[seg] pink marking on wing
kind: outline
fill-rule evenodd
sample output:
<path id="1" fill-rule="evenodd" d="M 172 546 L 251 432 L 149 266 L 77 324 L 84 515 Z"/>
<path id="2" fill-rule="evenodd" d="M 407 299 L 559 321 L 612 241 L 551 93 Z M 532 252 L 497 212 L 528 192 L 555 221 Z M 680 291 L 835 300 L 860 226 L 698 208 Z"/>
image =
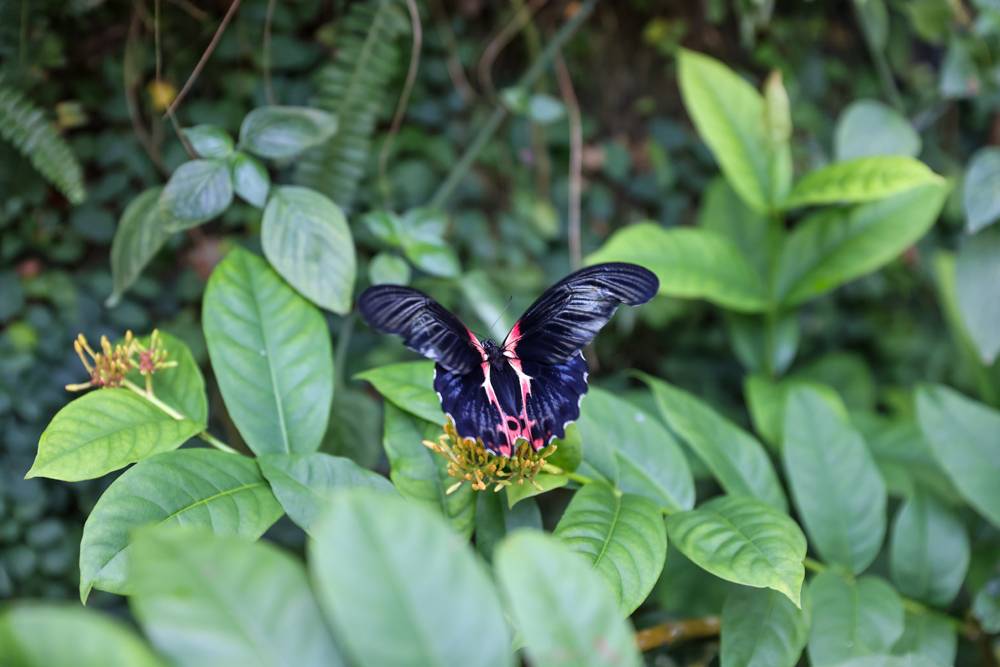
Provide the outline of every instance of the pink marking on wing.
<path id="1" fill-rule="evenodd" d="M 504 355 L 509 358 L 513 357 L 516 358 L 516 347 L 518 342 L 521 337 L 520 322 L 518 320 L 507 336 L 503 344 Z"/>
<path id="2" fill-rule="evenodd" d="M 536 425 L 537 421 L 529 418 L 527 408 L 528 397 L 531 393 L 531 384 L 532 378 L 524 373 L 521 360 L 515 356 L 509 356 L 508 362 L 518 377 L 521 397 L 521 418 L 519 421 L 519 431 L 518 436 L 530 442 L 535 450 L 541 449 L 544 445 L 541 438 L 534 438 L 532 435 L 532 428 Z"/>
<path id="3" fill-rule="evenodd" d="M 471 342 L 476 349 L 479 353 L 481 358 L 481 362 L 485 362 L 488 360 L 486 352 L 482 344 L 471 330 L 466 326 L 466 331 Z"/>

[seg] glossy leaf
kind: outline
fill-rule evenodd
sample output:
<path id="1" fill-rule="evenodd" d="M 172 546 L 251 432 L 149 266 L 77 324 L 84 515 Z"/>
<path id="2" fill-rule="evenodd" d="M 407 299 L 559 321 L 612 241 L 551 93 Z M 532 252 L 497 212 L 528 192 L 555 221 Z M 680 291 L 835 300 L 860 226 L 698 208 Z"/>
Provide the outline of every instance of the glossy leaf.
<path id="1" fill-rule="evenodd" d="M 508 665 L 512 663 L 507 627 L 496 590 L 481 561 L 461 537 L 457 536 L 438 515 L 405 500 L 363 488 L 337 492 L 309 544 L 310 569 L 322 604 L 345 650 L 358 665 L 470 665 Z"/>
<path id="2" fill-rule="evenodd" d="M 214 270 L 206 288 L 203 306 L 203 325 L 210 358 L 228 411 L 248 446 L 258 455 L 268 453 L 308 453 L 318 448 L 327 425 L 333 389 L 333 362 L 328 328 L 320 312 L 294 291 L 260 258 L 244 250 L 234 249 Z"/>
<path id="3" fill-rule="evenodd" d="M 979 150 L 972 156 L 964 181 L 963 201 L 966 218 L 966 227 L 971 234 L 996 222 L 1000 217 L 1000 148 L 986 147 Z"/>
<path id="4" fill-rule="evenodd" d="M 95 478 L 161 452 L 177 448 L 204 427 L 191 420 L 176 420 L 145 399 L 127 389 L 116 388 L 92 391 L 72 401 L 57 413 L 41 436 L 35 461 L 25 477 L 45 477 L 67 481 L 76 481 Z"/>
<path id="5" fill-rule="evenodd" d="M 217 159 L 200 159 L 187 162 L 177 168 L 162 191 L 159 200 L 161 214 L 169 231 L 178 231 L 193 227 L 212 219 L 224 212 L 231 204 L 233 197 L 233 184 L 228 166 L 224 161 Z"/>
<path id="6" fill-rule="evenodd" d="M 121 217 L 113 239 L 111 251 L 111 266 L 113 282 L 112 294 L 107 298 L 106 306 L 113 307 L 120 301 L 121 297 L 139 277 L 142 271 L 163 246 L 170 234 L 166 228 L 166 220 L 161 216 L 159 201 L 163 187 L 154 187 L 144 191 L 129 203 Z"/>
<path id="7" fill-rule="evenodd" d="M 804 577 L 803 560 L 806 554 L 806 539 L 795 522 L 784 513 L 761 501 L 748 496 L 722 496 L 709 501 L 692 510 L 670 515 L 667 519 L 668 534 L 671 542 L 692 561 L 709 572 L 723 579 L 748 586 L 773 589 L 788 597 L 796 606 L 800 606 L 800 592 Z"/>
<path id="8" fill-rule="evenodd" d="M 838 118 L 835 130 L 834 145 L 836 160 L 842 161 L 865 157 L 881 155 L 895 155 L 915 157 L 920 153 L 921 139 L 908 120 L 897 111 L 883 103 L 876 100 L 863 99 L 853 102 Z M 884 5 L 873 2 L 864 5 L 880 6 L 885 11 Z"/>
<path id="9" fill-rule="evenodd" d="M 217 534 L 236 534 L 251 538 L 257 538 L 283 514 L 281 508 L 253 460 L 237 455 L 206 449 L 187 449 L 166 453 L 141 462 L 123 474 L 110 485 L 93 508 L 84 526 L 80 549 L 80 597 L 85 601 L 92 587 L 124 594 L 129 591 L 128 572 L 131 532 L 138 527 L 153 524 L 203 525 Z"/>
<path id="10" fill-rule="evenodd" d="M 188 419 L 198 424 L 204 429 L 208 416 L 208 406 L 204 379 L 200 369 L 190 350 L 184 342 L 168 333 L 160 331 L 159 336 L 162 349 L 166 351 L 168 361 L 176 362 L 176 366 L 159 370 L 153 374 L 153 386 L 156 397 Z M 127 375 L 128 379 L 139 386 L 144 386 L 145 380 L 136 368 Z M 144 345 L 148 346 L 150 337 L 145 335 L 138 340 Z"/>
<path id="11" fill-rule="evenodd" d="M 242 537 L 214 535 L 204 528 L 175 527 L 140 530 L 132 546 L 130 578 L 134 585 L 129 604 L 151 641 L 178 667 L 211 667 L 217 665 L 280 667 L 291 664 L 336 666 L 345 664 L 335 645 L 300 561 L 266 542 L 254 543 Z"/>
<path id="12" fill-rule="evenodd" d="M 947 666 L 955 664 L 958 640 L 956 631 L 946 618 L 935 614 L 906 612 L 905 617 L 904 630 L 903 634 L 893 647 L 893 652 L 899 654 L 917 654 L 932 660 L 936 665 Z"/>
<path id="13" fill-rule="evenodd" d="M 212 125 L 203 124 L 183 129 L 182 133 L 194 149 L 198 156 L 202 158 L 225 158 L 233 152 L 234 144 L 233 140 L 224 130 Z"/>
<path id="14" fill-rule="evenodd" d="M 771 590 L 740 587 L 728 596 L 722 611 L 721 626 L 721 667 L 793 667 L 797 664 L 808 637 L 808 624 L 803 610 L 792 604 L 784 595 Z"/>
<path id="15" fill-rule="evenodd" d="M 537 502 L 532 499 L 517 503 L 514 507 L 509 507 L 502 493 L 481 492 L 475 494 L 476 503 L 475 518 L 475 544 L 478 551 L 488 562 L 492 561 L 495 548 L 509 533 L 519 529 L 527 528 L 542 530 L 542 516 Z"/>
<path id="16" fill-rule="evenodd" d="M 972 237 L 964 239 L 957 255 L 955 270 L 955 284 L 958 306 L 965 329 L 976 348 L 980 361 L 986 366 L 993 364 L 1000 352 L 1000 268 L 1000 228 L 992 228 L 981 232 Z"/>
<path id="17" fill-rule="evenodd" d="M 581 667 L 614 665 L 625 666 L 642 664 L 630 624 L 624 619 L 609 586 L 584 558 L 553 537 L 537 531 L 520 531 L 507 538 L 497 549 L 495 557 L 497 579 L 515 626 L 523 640 L 529 663 L 536 667 L 554 667 L 558 665 L 572 665 Z"/>
<path id="18" fill-rule="evenodd" d="M 839 664 L 854 658 L 888 652 L 903 633 L 904 612 L 901 600 L 893 588 L 879 578 L 868 576 L 850 582 L 831 572 L 823 572 L 811 580 L 809 587 L 809 598 L 811 609 L 811 623 L 808 651 L 811 664 L 817 667 Z"/>
<path id="19" fill-rule="evenodd" d="M 855 574 L 864 571 L 877 555 L 885 537 L 887 495 L 884 481 L 860 434 L 855 431 L 821 393 L 808 386 L 791 390 L 786 403 L 782 456 L 795 504 L 813 546 L 828 563 L 840 565 Z"/>
<path id="20" fill-rule="evenodd" d="M 941 185 L 942 179 L 924 164 L 912 158 L 900 156 L 878 155 L 837 162 L 809 173 L 796 184 L 783 204 L 784 209 L 810 205 L 840 203 L 857 203 L 878 200 L 898 194 L 919 186 L 932 185 Z"/>
<path id="21" fill-rule="evenodd" d="M 400 409 L 431 423 L 443 425 L 446 420 L 440 406 L 440 402 L 433 388 L 434 364 L 431 360 L 399 363 L 382 366 L 359 373 L 354 377 L 369 382 L 388 401 Z"/>
<path id="22" fill-rule="evenodd" d="M 359 466 L 349 459 L 318 452 L 307 454 L 294 455 L 274 454 L 263 455 L 258 460 L 262 472 L 268 481 L 274 494 L 290 518 L 309 534 L 324 510 L 334 490 L 343 488 L 366 487 L 393 494 L 395 490 L 386 478 Z"/>
<path id="23" fill-rule="evenodd" d="M 255 158 L 243 152 L 236 152 L 230 159 L 235 194 L 248 203 L 258 208 L 264 208 L 270 189 L 270 177 L 265 167 Z"/>
<path id="24" fill-rule="evenodd" d="M 578 553 L 583 554 L 611 587 L 624 616 L 628 616 L 646 599 L 657 580 L 664 565 L 667 543 L 665 525 L 660 509 L 651 501 L 639 495 L 618 492 L 607 484 L 596 482 L 585 485 L 575 493 L 553 533 Z"/>
<path id="25" fill-rule="evenodd" d="M 337 132 L 337 118 L 332 114 L 310 107 L 276 106 L 266 106 L 257 108 L 248 113 L 241 124 L 239 140 L 240 147 L 258 156 L 270 159 L 289 159 L 311 147 L 321 145 Z"/>
<path id="26" fill-rule="evenodd" d="M 683 439 L 706 465 L 728 494 L 754 496 L 783 511 L 787 509 L 787 502 L 777 477 L 765 450 L 758 440 L 719 414 L 707 404 L 690 394 L 663 381 L 644 374 L 641 378 L 650 386 L 663 416 L 671 430 Z"/>

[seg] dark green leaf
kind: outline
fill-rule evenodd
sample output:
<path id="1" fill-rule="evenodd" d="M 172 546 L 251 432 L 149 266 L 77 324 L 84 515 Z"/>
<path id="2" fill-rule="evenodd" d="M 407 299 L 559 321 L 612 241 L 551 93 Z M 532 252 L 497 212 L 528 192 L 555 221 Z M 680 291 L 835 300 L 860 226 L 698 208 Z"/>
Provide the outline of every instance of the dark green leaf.
<path id="1" fill-rule="evenodd" d="M 957 635 L 955 629 L 945 617 L 929 613 L 915 613 L 906 612 L 905 617 L 904 632 L 893 648 L 893 652 L 899 654 L 919 654 L 942 666 L 954 665 L 957 651 Z"/>
<path id="2" fill-rule="evenodd" d="M 754 428 L 775 451 L 779 451 L 782 444 L 786 405 L 789 393 L 799 387 L 809 387 L 823 395 L 832 407 L 846 416 L 843 404 L 837 394 L 827 386 L 790 376 L 780 380 L 775 380 L 763 375 L 749 375 L 744 382 L 744 394 Z"/>
<path id="3" fill-rule="evenodd" d="M 159 197 L 160 216 L 165 220 L 168 231 L 179 231 L 199 225 L 223 213 L 231 204 L 233 197 L 233 184 L 228 165 L 221 159 L 199 159 L 184 163 L 174 172 Z"/>
<path id="4" fill-rule="evenodd" d="M 800 330 L 798 313 L 792 311 L 768 321 L 767 316 L 749 315 L 727 312 L 725 321 L 733 350 L 745 368 L 753 372 L 762 372 L 779 375 L 785 372 L 794 359 L 799 346 Z"/>
<path id="5" fill-rule="evenodd" d="M 810 581 L 808 598 L 811 608 L 811 624 L 808 652 L 811 664 L 817 667 L 839 664 L 853 658 L 887 652 L 903 633 L 904 612 L 901 600 L 893 588 L 879 578 L 868 576 L 849 582 L 833 572 L 823 572 Z"/>
<path id="6" fill-rule="evenodd" d="M 723 608 L 721 623 L 721 667 L 795 667 L 806 642 L 809 631 L 804 611 L 792 604 L 784 595 L 772 590 L 741 587 L 729 595 Z"/>
<path id="7" fill-rule="evenodd" d="M 116 229 L 111 251 L 111 267 L 113 279 L 113 289 L 105 304 L 109 307 L 113 307 L 120 301 L 121 297 L 138 278 L 142 271 L 162 247 L 169 236 L 166 226 L 166 219 L 161 215 L 159 201 L 163 187 L 154 187 L 144 191 L 129 203 L 124 212 Z"/>
<path id="8" fill-rule="evenodd" d="M 328 427 L 321 446 L 321 451 L 338 456 L 349 458 L 363 468 L 374 468 L 382 458 L 382 403 L 366 392 L 354 388 L 339 387 L 334 395 Z"/>
<path id="9" fill-rule="evenodd" d="M 755 270 L 758 277 L 766 283 L 769 279 L 773 264 L 780 247 L 782 229 L 766 216 L 748 207 L 724 179 L 716 178 L 709 184 L 702 197 L 701 206 L 698 213 L 698 226 L 721 235 L 733 243 Z"/>
<path id="10" fill-rule="evenodd" d="M 964 181 L 963 199 L 967 230 L 973 233 L 996 222 L 1000 217 L 1000 148 L 988 147 L 977 151 L 970 161 Z"/>
<path id="11" fill-rule="evenodd" d="M 964 239 L 956 259 L 955 276 L 958 308 L 961 314 L 965 329 L 976 348 L 981 362 L 986 366 L 992 365 L 1000 352 L 1000 267 L 1000 228 L 992 228 L 983 231 L 972 237 Z"/>
<path id="12" fill-rule="evenodd" d="M 314 108 L 286 106 L 265 106 L 252 110 L 244 119 L 240 129 L 240 147 L 261 157 L 272 159 L 285 159 L 293 157 L 309 148 L 324 143 L 337 132 L 337 118 L 332 114 Z"/>
<path id="13" fill-rule="evenodd" d="M 445 417 L 433 387 L 434 363 L 430 361 L 417 361 L 400 363 L 383 366 L 358 373 L 354 378 L 369 381 L 382 396 L 397 407 L 426 421 L 436 424 L 444 424 Z"/>
<path id="14" fill-rule="evenodd" d="M 508 506 L 502 493 L 494 493 L 490 491 L 475 494 L 476 501 L 475 520 L 475 542 L 477 550 L 488 561 L 492 562 L 494 550 L 504 537 L 515 530 L 523 528 L 542 530 L 542 517 L 537 502 L 530 498 L 518 503 L 512 508 Z"/>

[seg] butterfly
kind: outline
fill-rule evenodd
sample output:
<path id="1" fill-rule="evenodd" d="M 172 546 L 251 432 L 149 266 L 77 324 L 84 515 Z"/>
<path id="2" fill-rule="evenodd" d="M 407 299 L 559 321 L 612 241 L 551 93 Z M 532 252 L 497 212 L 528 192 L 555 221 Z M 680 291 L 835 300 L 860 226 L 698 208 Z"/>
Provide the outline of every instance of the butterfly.
<path id="1" fill-rule="evenodd" d="M 405 286 L 387 285 L 370 286 L 359 296 L 358 308 L 369 326 L 381 332 L 400 335 L 407 347 L 436 362 L 433 385 L 443 408 L 462 437 L 479 438 L 491 453 L 509 457 L 516 449 L 519 438 L 528 441 L 536 452 L 564 435 L 566 427 L 580 416 L 579 403 L 587 389 L 588 367 L 581 351 L 596 335 L 622 303 L 635 307 L 649 301 L 659 289 L 659 280 L 646 268 L 627 263 L 604 263 L 574 272 L 546 290 L 523 314 L 500 344 L 488 339 L 481 340 L 453 314 L 423 292 Z"/>

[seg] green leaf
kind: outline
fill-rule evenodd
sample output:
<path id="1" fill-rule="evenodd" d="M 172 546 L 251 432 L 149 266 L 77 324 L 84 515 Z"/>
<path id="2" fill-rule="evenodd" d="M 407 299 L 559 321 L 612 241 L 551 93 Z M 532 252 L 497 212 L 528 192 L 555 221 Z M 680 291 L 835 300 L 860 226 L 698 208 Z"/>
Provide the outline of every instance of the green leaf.
<path id="1" fill-rule="evenodd" d="M 978 150 L 972 157 L 965 176 L 963 190 L 963 202 L 966 219 L 966 227 L 969 233 L 974 233 L 996 222 L 1000 217 L 1000 148 L 989 147 Z"/>
<path id="2" fill-rule="evenodd" d="M 317 449 L 327 426 L 333 389 L 333 363 L 328 329 L 321 313 L 293 290 L 261 258 L 241 249 L 233 249 L 214 270 L 206 287 L 203 305 L 203 325 L 210 358 L 228 412 L 253 453 L 308 453 Z"/>
<path id="3" fill-rule="evenodd" d="M 513 508 L 522 501 L 542 494 L 552 490 L 566 486 L 569 482 L 568 476 L 560 474 L 539 473 L 531 483 L 524 483 L 508 486 L 505 490 L 508 507 Z"/>
<path id="4" fill-rule="evenodd" d="M 345 314 L 350 310 L 355 274 L 355 251 L 352 238 L 343 213 L 333 202 L 317 192 L 306 188 L 291 186 L 282 186 L 274 188 L 264 213 L 261 234 L 264 253 L 272 265 L 291 285 L 317 305 L 339 314 Z"/>
<path id="5" fill-rule="evenodd" d="M 865 576 L 851 582 L 830 571 L 818 575 L 810 582 L 808 594 L 811 610 L 811 623 L 808 651 L 811 664 L 817 667 L 839 664 L 853 658 L 887 652 L 903 633 L 904 612 L 901 600 L 893 588 L 877 577 Z"/>
<path id="6" fill-rule="evenodd" d="M 684 104 L 700 135 L 712 152 L 724 175 L 743 200 L 753 209 L 763 212 L 773 209 L 783 200 L 789 188 L 791 173 L 790 149 L 787 141 L 775 142 L 765 122 L 767 117 L 764 98 L 748 83 L 722 63 L 705 55 L 683 49 L 678 52 L 678 77 Z"/>
<path id="7" fill-rule="evenodd" d="M 822 355 L 796 370 L 794 378 L 814 383 L 815 386 L 824 386 L 828 395 L 836 399 L 833 402 L 842 413 L 845 408 L 852 411 L 872 411 L 876 408 L 877 391 L 871 368 L 868 361 L 857 353 L 836 351 Z"/>
<path id="8" fill-rule="evenodd" d="M 115 480 L 96 503 L 84 526 L 80 549 L 80 598 L 85 601 L 92 587 L 124 594 L 130 590 L 128 575 L 131 533 L 136 527 L 157 524 L 204 525 L 217 534 L 235 534 L 256 539 L 282 515 L 281 508 L 252 459 L 209 449 L 185 449 L 160 455 L 141 462 Z"/>
<path id="9" fill-rule="evenodd" d="M 255 158 L 238 150 L 230 159 L 235 194 L 248 203 L 258 208 L 265 208 L 270 188 L 270 177 L 265 167 Z"/>
<path id="10" fill-rule="evenodd" d="M 225 664 L 281 667 L 289 664 L 338 666 L 345 664 L 324 621 L 304 569 L 298 560 L 266 542 L 254 543 L 243 537 L 214 535 L 204 528 L 176 527 L 140 530 L 133 544 L 130 577 L 135 586 L 129 604 L 151 641 L 177 666 Z"/>
<path id="11" fill-rule="evenodd" d="M 755 271 L 760 280 L 766 282 L 769 278 L 782 238 L 782 227 L 774 223 L 766 216 L 748 207 L 725 180 L 721 178 L 715 178 L 710 182 L 703 195 L 698 215 L 698 227 L 718 234 L 732 242 Z"/>
<path id="12" fill-rule="evenodd" d="M 892 648 L 895 654 L 919 654 L 940 665 L 954 665 L 957 651 L 957 632 L 948 619 L 935 614 L 906 612 L 905 616 L 904 633 Z"/>
<path id="13" fill-rule="evenodd" d="M 686 228 L 665 229 L 653 223 L 641 223 L 628 226 L 616 233 L 596 252 L 587 257 L 586 264 L 614 261 L 624 261 L 639 264 L 653 271 L 660 280 L 660 293 L 681 298 L 703 298 L 718 305 L 741 312 L 761 312 L 767 306 L 767 292 L 761 279 L 735 245 L 728 239 L 711 230 Z"/>
<path id="14" fill-rule="evenodd" d="M 376 210 L 361 216 L 360 221 L 366 230 L 378 240 L 391 247 L 402 247 L 404 233 L 402 219 L 392 211 Z"/>
<path id="15" fill-rule="evenodd" d="M 667 543 L 665 525 L 660 509 L 651 501 L 641 496 L 621 493 L 601 482 L 588 483 L 575 493 L 554 531 L 555 536 L 586 557 L 611 587 L 624 616 L 630 615 L 648 596 L 664 567 Z"/>
<path id="16" fill-rule="evenodd" d="M 502 293 L 497 283 L 485 271 L 477 269 L 464 274 L 458 283 L 465 302 L 472 308 L 483 324 L 496 340 L 502 340 L 513 326 L 515 313 L 510 313 L 507 307 L 507 298 Z"/>
<path id="17" fill-rule="evenodd" d="M 253 110 L 247 114 L 241 125 L 239 137 L 240 147 L 258 156 L 269 159 L 289 159 L 310 148 L 324 143 L 337 132 L 337 119 L 335 115 L 314 108 L 286 106 L 265 106 Z"/>
<path id="18" fill-rule="evenodd" d="M 148 401 L 128 389 L 97 389 L 76 399 L 58 411 L 41 436 L 35 460 L 25 478 L 44 477 L 66 481 L 92 479 L 158 453 L 177 448 L 204 428 L 191 420 L 175 420 Z"/>
<path id="19" fill-rule="evenodd" d="M 997 288 L 1000 283 L 1000 228 L 993 228 L 964 239 L 957 256 L 955 271 L 957 302 L 964 326 L 984 365 L 989 366 L 996 360 L 1000 349 L 1000 292 Z"/>
<path id="20" fill-rule="evenodd" d="M 166 332 L 159 332 L 160 347 L 167 352 L 167 361 L 176 362 L 176 366 L 156 371 L 153 376 L 153 386 L 155 397 L 204 429 L 207 423 L 208 413 L 208 405 L 204 379 L 200 369 L 190 350 L 183 341 Z M 139 386 L 144 386 L 145 379 L 136 368 L 128 373 L 127 378 Z M 138 339 L 143 345 L 149 346 L 150 336 L 143 336 Z"/>
<path id="21" fill-rule="evenodd" d="M 844 283 L 880 268 L 920 238 L 935 221 L 948 193 L 948 186 L 936 183 L 913 188 L 883 200 L 844 209 L 828 209 L 809 216 L 788 236 L 779 260 L 775 289 L 775 299 L 789 308 L 833 289 Z"/>
<path id="22" fill-rule="evenodd" d="M 623 617 L 612 592 L 599 574 L 592 569 L 585 559 L 551 536 L 535 531 L 520 531 L 505 539 L 497 549 L 494 559 L 497 579 L 515 626 L 524 642 L 528 660 L 534 667 L 629 665 L 638 666 L 642 663 L 630 624 Z"/>
<path id="23" fill-rule="evenodd" d="M 467 537 L 472 533 L 475 521 L 475 493 L 468 484 L 464 484 L 450 494 L 446 492 L 458 481 L 448 475 L 446 460 L 421 443 L 426 439 L 436 439 L 441 433 L 441 426 L 417 419 L 401 410 L 391 403 L 386 403 L 383 445 L 390 464 L 390 477 L 397 490 L 405 497 L 432 508 L 447 518 L 456 532 Z"/>
<path id="24" fill-rule="evenodd" d="M 709 572 L 723 579 L 748 586 L 773 589 L 787 596 L 796 606 L 800 606 L 800 592 L 804 577 L 803 560 L 806 554 L 806 540 L 800 529 L 788 515 L 763 502 L 748 496 L 721 496 L 713 499 L 692 510 L 667 516 L 667 527 L 671 542 L 692 561 Z"/>
<path id="25" fill-rule="evenodd" d="M 578 426 L 583 437 L 585 454 L 595 447 L 607 447 L 614 459 L 618 473 L 616 478 L 608 480 L 621 491 L 646 497 L 662 508 L 672 511 L 688 510 L 694 506 L 695 495 L 693 480 L 685 457 L 677 441 L 656 418 L 613 394 L 597 387 L 591 387 L 583 403 Z"/>
<path id="26" fill-rule="evenodd" d="M 433 386 L 434 364 L 431 360 L 391 364 L 372 369 L 356 374 L 354 378 L 368 381 L 387 400 L 398 408 L 434 424 L 443 425 L 446 420 Z"/>
<path id="27" fill-rule="evenodd" d="M 144 191 L 128 204 L 118 224 L 112 244 L 111 253 L 111 266 L 113 282 L 112 292 L 106 302 L 106 306 L 113 307 L 120 301 L 121 297 L 138 278 L 144 268 L 160 250 L 170 235 L 165 226 L 165 220 L 160 214 L 159 201 L 163 187 L 154 187 Z"/>
<path id="28" fill-rule="evenodd" d="M 864 99 L 853 102 L 838 118 L 834 134 L 834 152 L 838 161 L 881 155 L 892 155 L 915 157 L 921 152 L 921 139 L 908 120 L 897 111 L 877 100 Z M 873 1 L 863 3 L 865 7 L 878 6 L 885 12 L 884 6 Z"/>
<path id="29" fill-rule="evenodd" d="M 368 267 L 369 281 L 374 285 L 386 284 L 405 285 L 409 284 L 411 275 L 409 266 L 404 259 L 391 253 L 382 252 L 373 257 Z"/>
<path id="30" fill-rule="evenodd" d="M 485 665 L 511 665 L 510 638 L 495 587 L 478 557 L 437 515 L 402 499 L 360 488 L 337 493 L 309 543 L 310 570 L 327 616 L 356 665 Z"/>
<path id="31" fill-rule="evenodd" d="M 809 205 L 841 203 L 858 203 L 884 199 L 920 186 L 934 185 L 941 188 L 944 180 L 921 162 L 910 157 L 877 155 L 838 162 L 810 172 L 797 183 L 783 203 L 783 208 L 789 209 Z"/>
<path id="32" fill-rule="evenodd" d="M 233 152 L 234 146 L 233 139 L 224 130 L 212 125 L 203 124 L 183 129 L 182 133 L 189 142 L 199 157 L 204 158 L 225 158 Z"/>
<path id="33" fill-rule="evenodd" d="M 707 466 L 728 494 L 754 496 L 783 511 L 787 510 L 787 501 L 764 447 L 755 438 L 716 412 L 707 404 L 690 394 L 654 377 L 643 374 L 641 378 L 650 386 L 662 414 L 670 429 L 681 437 Z"/>
<path id="34" fill-rule="evenodd" d="M 809 387 L 799 387 L 790 392 L 786 403 L 782 455 L 794 501 L 813 546 L 827 562 L 841 566 L 855 574 L 864 571 L 877 555 L 885 537 L 887 496 L 885 484 L 860 434 L 854 431 L 823 394 Z"/>
<path id="35" fill-rule="evenodd" d="M 363 468 L 373 468 L 377 466 L 382 456 L 382 403 L 367 392 L 351 387 L 340 387 L 336 391 L 331 408 L 331 414 L 327 430 L 321 446 L 321 451 L 350 459 Z"/>
<path id="36" fill-rule="evenodd" d="M 918 489 L 901 507 L 893 524 L 890 560 L 892 579 L 901 593 L 938 607 L 947 607 L 955 597 L 962 585 L 970 558 L 969 538 L 961 521 L 939 501 L 929 494 Z"/>
<path id="37" fill-rule="evenodd" d="M 1000 578 L 992 578 L 976 594 L 974 598 L 971 611 L 973 615 L 985 631 L 994 634 L 1000 633 Z"/>
<path id="38" fill-rule="evenodd" d="M 433 276 L 448 278 L 456 278 L 461 272 L 461 267 L 454 250 L 443 241 L 425 241 L 404 239 L 403 251 L 406 256 L 416 267 Z"/>
<path id="39" fill-rule="evenodd" d="M 223 213 L 231 204 L 233 197 L 233 185 L 229 168 L 225 161 L 217 159 L 199 159 L 186 162 L 177 168 L 162 191 L 159 200 L 160 214 L 168 231 L 179 231 L 197 226 Z"/>
<path id="40" fill-rule="evenodd" d="M 76 605 L 21 601 L 6 607 L 0 615 L 0 663 L 13 667 L 164 667 L 165 663 L 124 623 L 106 614 L 84 609 Z"/>
<path id="41" fill-rule="evenodd" d="M 787 377 L 777 381 L 764 375 L 748 375 L 744 382 L 744 395 L 755 430 L 774 451 L 780 451 L 782 441 L 787 400 L 789 393 L 797 388 L 808 387 L 822 394 L 832 407 L 846 415 L 843 404 L 838 394 L 827 386 L 795 377 Z"/>
<path id="42" fill-rule="evenodd" d="M 753 372 L 763 372 L 778 375 L 784 373 L 793 361 L 798 350 L 800 337 L 799 315 L 795 310 L 775 316 L 771 321 L 766 315 L 747 315 L 729 312 L 725 312 L 725 323 L 733 351 L 743 366 Z"/>
<path id="43" fill-rule="evenodd" d="M 837 664 L 836 667 L 947 667 L 933 661 L 925 656 L 910 653 L 906 655 L 874 654 L 853 658 Z"/>
<path id="44" fill-rule="evenodd" d="M 564 436 L 551 442 L 557 449 L 548 459 L 549 463 L 567 472 L 573 472 L 577 470 L 582 462 L 582 437 L 575 422 L 570 422 L 565 425 Z"/>
<path id="45" fill-rule="evenodd" d="M 975 509 L 996 526 L 1000 527 L 1000 471 L 1000 413 L 941 385 L 929 385 L 918 389 L 916 396 L 917 415 L 920 426 L 931 448 L 932 453 L 958 491 Z"/>
<path id="46" fill-rule="evenodd" d="M 740 587 L 728 596 L 722 611 L 721 626 L 721 667 L 795 667 L 806 643 L 808 632 L 808 624 L 804 612 L 781 594 L 771 590 Z"/>
<path id="47" fill-rule="evenodd" d="M 509 507 L 502 494 L 490 492 L 476 493 L 475 528 L 475 544 L 478 551 L 488 562 L 492 562 L 495 549 L 505 536 L 518 529 L 527 528 L 542 530 L 542 516 L 537 502 L 532 499 L 517 503 L 514 507 Z"/>
<path id="48" fill-rule="evenodd" d="M 334 490 L 342 488 L 367 487 L 392 494 L 396 491 L 387 479 L 371 471 L 362 468 L 349 459 L 331 456 L 320 451 L 308 454 L 291 455 L 279 454 L 262 455 L 258 460 L 262 472 L 268 481 L 274 494 L 290 518 L 305 531 L 311 534 L 312 528 L 317 522 Z"/>

